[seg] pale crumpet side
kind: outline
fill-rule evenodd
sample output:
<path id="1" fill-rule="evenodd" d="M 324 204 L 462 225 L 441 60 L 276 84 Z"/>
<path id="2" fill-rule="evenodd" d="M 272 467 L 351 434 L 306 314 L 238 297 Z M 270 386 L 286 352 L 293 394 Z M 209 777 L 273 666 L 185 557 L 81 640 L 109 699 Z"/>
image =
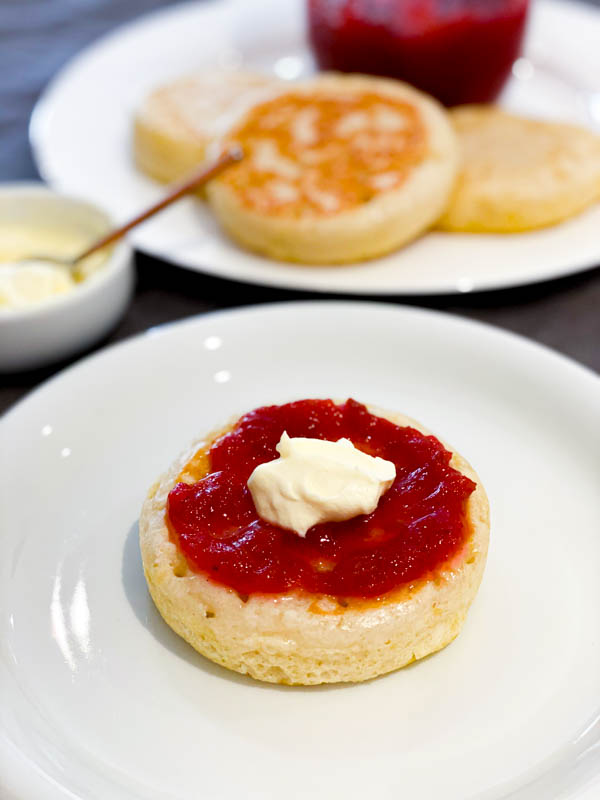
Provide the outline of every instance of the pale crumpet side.
<path id="1" fill-rule="evenodd" d="M 242 596 L 233 589 L 209 579 L 207 575 L 190 569 L 170 532 L 165 518 L 169 493 L 180 481 L 191 484 L 202 479 L 209 471 L 208 451 L 215 440 L 232 429 L 237 421 L 195 442 L 152 487 L 144 503 L 140 519 L 140 545 L 145 576 L 153 600 L 167 624 L 201 654 L 227 668 L 262 681 L 285 684 L 310 684 L 363 681 L 390 672 L 442 649 L 459 634 L 481 581 L 487 555 L 489 535 L 489 509 L 486 493 L 476 473 L 464 459 L 444 443 L 452 455 L 450 465 L 477 484 L 466 505 L 467 539 L 458 553 L 426 579 L 407 584 L 380 598 L 346 598 L 342 604 L 333 597 L 300 591 Z M 400 414 L 369 406 L 367 411 L 401 426 L 409 426 L 429 436 L 424 427 Z"/>
<path id="2" fill-rule="evenodd" d="M 175 181 L 185 176 L 204 160 L 207 147 L 216 136 L 221 135 L 230 123 L 230 115 L 234 115 L 260 95 L 260 91 L 277 83 L 274 78 L 237 70 L 208 70 L 202 73 L 185 76 L 156 89 L 147 96 L 135 116 L 133 134 L 133 152 L 136 165 L 149 176 L 163 182 Z"/>
<path id="3" fill-rule="evenodd" d="M 219 146 L 237 141 L 247 154 L 243 161 L 210 183 L 207 192 L 212 207 L 224 230 L 245 248 L 279 259 L 312 264 L 353 262 L 382 255 L 400 247 L 434 224 L 445 208 L 457 171 L 457 141 L 444 110 L 433 99 L 398 81 L 355 75 L 325 74 L 285 89 L 250 109 L 234 126 Z"/>
<path id="4" fill-rule="evenodd" d="M 451 110 L 450 116 L 460 142 L 463 162 L 461 171 L 449 204 L 439 223 L 442 229 L 450 231 L 510 233 L 551 226 L 578 213 L 600 199 L 600 137 L 585 129 L 566 124 L 525 119 L 490 106 L 464 106 Z"/>

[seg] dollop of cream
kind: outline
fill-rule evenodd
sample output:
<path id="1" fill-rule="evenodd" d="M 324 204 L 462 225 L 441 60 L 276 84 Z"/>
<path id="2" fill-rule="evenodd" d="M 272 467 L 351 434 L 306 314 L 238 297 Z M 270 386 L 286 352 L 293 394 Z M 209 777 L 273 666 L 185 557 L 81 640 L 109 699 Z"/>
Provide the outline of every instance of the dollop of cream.
<path id="1" fill-rule="evenodd" d="M 378 457 L 373 457 L 355 448 L 351 441 L 343 438 L 335 442 L 309 438 L 291 438 L 284 432 L 277 447 L 280 457 L 255 468 L 247 483 L 259 516 L 270 523 L 291 530 L 303 538 L 312 526 L 325 522 L 347 520 L 359 515 L 373 513 L 382 496 L 392 485 L 396 475 L 395 464 Z"/>
<path id="2" fill-rule="evenodd" d="M 68 270 L 52 263 L 41 260 L 29 261 L 26 265 L 15 263 L 0 263 L 0 308 L 15 309 L 26 308 L 44 302 L 50 298 L 72 290 L 76 284 Z"/>

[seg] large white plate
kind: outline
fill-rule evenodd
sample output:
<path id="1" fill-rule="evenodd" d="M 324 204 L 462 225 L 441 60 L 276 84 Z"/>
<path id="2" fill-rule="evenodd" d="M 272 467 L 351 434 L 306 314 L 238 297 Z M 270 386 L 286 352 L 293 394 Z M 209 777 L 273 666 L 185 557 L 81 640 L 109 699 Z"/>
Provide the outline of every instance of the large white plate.
<path id="1" fill-rule="evenodd" d="M 131 121 L 135 109 L 151 88 L 176 76 L 210 65 L 236 63 L 293 78 L 312 69 L 304 37 L 303 0 L 224 0 L 218 3 L 190 3 L 147 16 L 103 39 L 77 57 L 49 86 L 36 110 L 31 129 L 33 149 L 42 176 L 59 189 L 99 202 L 121 220 L 157 198 L 163 190 L 134 170 L 130 150 Z M 508 236 L 431 234 L 389 257 L 358 265 L 317 269 L 275 262 L 240 250 L 222 235 L 206 208 L 189 198 L 132 234 L 137 248 L 192 270 L 259 284 L 317 291 L 359 294 L 421 294 L 466 292 L 531 283 L 582 270 L 600 264 L 600 205 L 558 227 L 538 232 Z M 503 104 L 526 113 L 590 123 L 595 108 L 600 126 L 599 96 L 584 92 L 600 74 L 600 13 L 592 7 L 554 0 L 535 0 L 527 53 L 530 60 L 517 63 L 515 78 L 506 91 Z"/>
<path id="2" fill-rule="evenodd" d="M 600 380 L 574 363 L 514 336 L 434 312 L 372 304 L 312 302 L 274 305 L 210 315 L 161 328 L 85 360 L 42 387 L 9 413 L 1 425 L 0 656 L 0 795 L 19 800 L 67 798 L 114 800 L 189 800 L 193 798 L 395 798 L 462 800 L 598 798 L 600 762 L 600 555 L 599 436 Z M 147 594 L 137 546 L 137 517 L 147 488 L 194 435 L 256 405 L 309 396 L 350 396 L 411 414 L 453 443 L 476 466 L 489 493 L 492 511 L 491 549 L 483 583 L 460 637 L 443 652 L 399 672 L 362 685 L 303 689 L 263 685 L 214 666 L 193 651 L 164 625 Z"/>

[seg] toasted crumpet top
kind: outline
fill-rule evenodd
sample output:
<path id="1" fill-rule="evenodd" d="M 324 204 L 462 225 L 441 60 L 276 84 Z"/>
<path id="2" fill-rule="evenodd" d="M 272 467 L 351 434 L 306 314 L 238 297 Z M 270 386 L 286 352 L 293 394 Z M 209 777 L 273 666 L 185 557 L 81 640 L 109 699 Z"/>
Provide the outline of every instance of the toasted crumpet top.
<path id="1" fill-rule="evenodd" d="M 142 115 L 155 122 L 168 134 L 178 137 L 184 135 L 192 139 L 196 138 L 204 140 L 221 134 L 230 122 L 228 116 L 235 105 L 251 92 L 264 89 L 276 82 L 272 79 L 246 72 L 231 70 L 214 70 L 186 76 L 154 90 L 146 99 L 141 111 Z"/>
<path id="2" fill-rule="evenodd" d="M 247 209 L 263 214 L 296 218 L 331 216 L 364 204 L 379 195 L 400 188 L 411 172 L 428 154 L 427 130 L 418 108 L 409 101 L 371 90 L 356 90 L 348 94 L 331 88 L 325 91 L 290 91 L 253 107 L 227 137 L 242 145 L 246 158 L 219 179 L 234 190 L 239 200 Z"/>

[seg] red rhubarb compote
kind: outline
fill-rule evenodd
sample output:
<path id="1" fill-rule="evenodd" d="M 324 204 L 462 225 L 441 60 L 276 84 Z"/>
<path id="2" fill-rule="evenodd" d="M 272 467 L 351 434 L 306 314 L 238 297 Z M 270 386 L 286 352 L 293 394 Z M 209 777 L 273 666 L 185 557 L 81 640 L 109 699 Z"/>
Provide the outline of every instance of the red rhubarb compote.
<path id="1" fill-rule="evenodd" d="M 195 483 L 179 482 L 169 494 L 166 517 L 172 534 L 191 570 L 205 574 L 214 581 L 244 594 L 274 594 L 295 590 L 346 598 L 370 598 L 382 596 L 407 584 L 430 577 L 461 552 L 469 535 L 466 508 L 467 500 L 477 485 L 450 465 L 451 454 L 434 436 L 426 436 L 411 427 L 401 427 L 370 413 L 365 406 L 351 399 L 337 406 L 333 401 L 313 399 L 260 408 L 243 416 L 230 431 L 216 440 L 208 451 L 208 473 Z M 305 538 L 261 520 L 256 511 L 246 482 L 257 465 L 278 458 L 276 447 L 284 430 L 291 437 L 309 437 L 334 441 L 347 437 L 360 450 L 395 463 L 396 479 L 372 513 L 341 522 L 322 523 L 310 529 Z"/>
<path id="2" fill-rule="evenodd" d="M 501 89 L 521 48 L 530 0 L 307 0 L 309 37 L 320 68 L 388 76 L 406 81 L 435 96 L 447 105 L 488 102 L 494 99 Z"/>

